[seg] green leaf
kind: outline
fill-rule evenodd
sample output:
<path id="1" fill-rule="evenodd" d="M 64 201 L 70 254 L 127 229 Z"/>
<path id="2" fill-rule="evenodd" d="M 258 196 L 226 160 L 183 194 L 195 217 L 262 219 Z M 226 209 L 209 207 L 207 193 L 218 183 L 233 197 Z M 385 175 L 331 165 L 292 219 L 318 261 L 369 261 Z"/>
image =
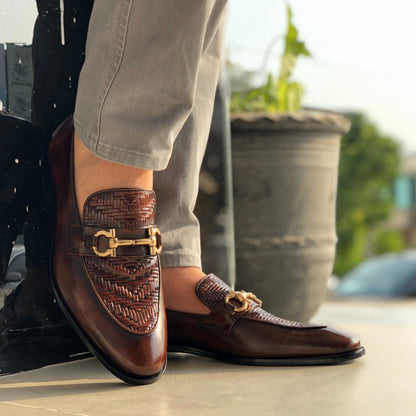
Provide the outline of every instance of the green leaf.
<path id="1" fill-rule="evenodd" d="M 289 5 L 286 5 L 287 17 L 287 31 L 285 37 L 284 51 L 280 61 L 280 70 L 276 81 L 271 74 L 268 74 L 267 80 L 264 86 L 246 93 L 242 93 L 234 94 L 231 100 L 230 107 L 231 111 L 267 111 L 271 112 L 280 111 L 298 111 L 301 107 L 301 103 L 304 91 L 303 87 L 292 79 L 292 73 L 297 61 L 298 56 L 311 56 L 311 55 L 304 42 L 298 39 L 298 31 L 293 22 L 293 14 Z"/>

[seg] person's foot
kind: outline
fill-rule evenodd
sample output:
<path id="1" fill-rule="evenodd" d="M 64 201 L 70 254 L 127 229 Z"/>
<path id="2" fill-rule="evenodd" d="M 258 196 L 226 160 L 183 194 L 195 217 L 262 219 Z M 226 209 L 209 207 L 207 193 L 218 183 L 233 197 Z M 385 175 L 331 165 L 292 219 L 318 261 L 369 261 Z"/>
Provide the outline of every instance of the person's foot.
<path id="1" fill-rule="evenodd" d="M 189 310 L 186 300 L 181 304 L 176 304 L 173 309 L 167 308 L 167 316 L 169 340 L 168 351 L 192 353 L 238 364 L 265 365 L 312 365 L 335 364 L 353 360 L 364 355 L 365 351 L 359 341 L 355 341 L 345 334 L 321 325 L 309 325 L 285 320 L 272 315 L 261 308 L 261 302 L 253 294 L 244 292 L 235 292 L 216 276 L 208 275 L 198 281 L 194 294 L 209 312 Z M 177 286 L 180 280 L 177 275 Z M 168 305 L 173 304 L 167 299 Z"/>
<path id="2" fill-rule="evenodd" d="M 194 267 L 180 267 L 178 268 L 164 268 L 162 272 L 163 288 L 167 313 L 170 350 L 195 353 L 237 363 L 263 365 L 297 365 L 332 364 L 352 360 L 363 355 L 364 351 L 359 342 L 354 341 L 346 335 L 323 326 L 306 325 L 281 319 L 274 316 L 261 309 L 260 302 L 254 295 L 243 292 L 233 292 L 224 282 L 212 275 L 205 276 L 201 269 Z M 86 149 L 80 140 L 75 135 L 75 176 L 77 205 L 82 217 L 84 201 L 88 203 L 90 194 L 102 190 L 104 182 L 108 188 L 115 187 L 152 187 L 152 172 L 119 165 L 98 158 Z"/>
<path id="3" fill-rule="evenodd" d="M 117 187 L 117 179 L 106 179 L 109 173 L 102 170 L 102 177 L 90 175 L 90 181 L 93 185 L 92 194 L 87 196 L 85 191 L 89 185 L 84 176 L 84 185 L 80 182 L 81 194 L 77 194 L 74 179 L 74 132 L 72 118 L 68 118 L 55 133 L 49 148 L 49 162 L 52 182 L 51 191 L 55 193 L 56 211 L 56 226 L 52 259 L 52 285 L 58 303 L 77 333 L 91 351 L 114 375 L 131 384 L 145 384 L 153 382 L 163 374 L 165 368 L 167 340 L 165 310 L 161 291 L 159 255 L 160 247 L 160 235 L 154 221 L 156 199 L 153 190 L 131 188 L 128 181 L 121 187 Z M 78 182 L 85 172 L 75 156 Z M 79 195 L 83 195 L 82 207 L 78 207 Z"/>

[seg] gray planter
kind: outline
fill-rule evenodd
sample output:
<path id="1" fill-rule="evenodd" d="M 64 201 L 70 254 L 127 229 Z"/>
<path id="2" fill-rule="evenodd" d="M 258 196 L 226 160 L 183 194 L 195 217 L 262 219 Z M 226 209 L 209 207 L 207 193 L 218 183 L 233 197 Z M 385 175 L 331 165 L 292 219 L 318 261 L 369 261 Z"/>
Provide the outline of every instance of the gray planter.
<path id="1" fill-rule="evenodd" d="M 317 310 L 325 297 L 327 280 L 333 268 L 336 242 L 335 216 L 340 140 L 341 135 L 347 132 L 350 126 L 349 121 L 339 114 L 320 112 L 300 112 L 289 114 L 243 113 L 232 115 L 232 145 L 237 276 L 237 288 L 252 291 L 263 301 L 266 309 L 281 317 L 301 321 L 308 321 Z"/>

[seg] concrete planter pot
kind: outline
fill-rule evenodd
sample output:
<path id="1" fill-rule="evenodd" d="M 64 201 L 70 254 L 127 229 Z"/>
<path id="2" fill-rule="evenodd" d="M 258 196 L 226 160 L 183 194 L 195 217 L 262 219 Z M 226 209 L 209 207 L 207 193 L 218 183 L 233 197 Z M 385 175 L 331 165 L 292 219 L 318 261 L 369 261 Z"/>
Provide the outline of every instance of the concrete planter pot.
<path id="1" fill-rule="evenodd" d="M 336 242 L 335 216 L 340 140 L 341 135 L 349 130 L 350 122 L 339 114 L 320 112 L 300 112 L 287 114 L 249 113 L 233 114 L 231 119 L 235 226 L 237 273 L 237 288 L 253 291 L 262 301 L 269 311 L 284 318 L 302 321 L 308 321 L 317 310 L 325 297 L 327 280 L 333 268 Z"/>

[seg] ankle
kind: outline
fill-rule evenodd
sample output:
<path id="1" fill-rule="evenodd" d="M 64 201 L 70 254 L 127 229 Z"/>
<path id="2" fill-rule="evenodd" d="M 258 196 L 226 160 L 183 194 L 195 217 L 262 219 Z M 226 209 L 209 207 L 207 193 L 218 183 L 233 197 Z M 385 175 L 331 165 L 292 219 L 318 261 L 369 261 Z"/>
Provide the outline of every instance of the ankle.
<path id="1" fill-rule="evenodd" d="M 107 189 L 116 188 L 132 188 L 153 189 L 153 171 L 123 165 L 105 160 L 100 158 L 87 149 L 75 131 L 74 136 L 74 154 L 75 176 L 75 184 L 78 209 L 81 214 L 86 198 L 95 192 Z"/>
<path id="2" fill-rule="evenodd" d="M 198 283 L 206 274 L 199 268 L 195 267 L 177 267 L 173 268 L 162 268 L 162 278 L 165 303 L 167 309 L 185 312 L 194 313 L 208 314 L 209 310 L 198 298 L 195 293 L 195 288 Z"/>

